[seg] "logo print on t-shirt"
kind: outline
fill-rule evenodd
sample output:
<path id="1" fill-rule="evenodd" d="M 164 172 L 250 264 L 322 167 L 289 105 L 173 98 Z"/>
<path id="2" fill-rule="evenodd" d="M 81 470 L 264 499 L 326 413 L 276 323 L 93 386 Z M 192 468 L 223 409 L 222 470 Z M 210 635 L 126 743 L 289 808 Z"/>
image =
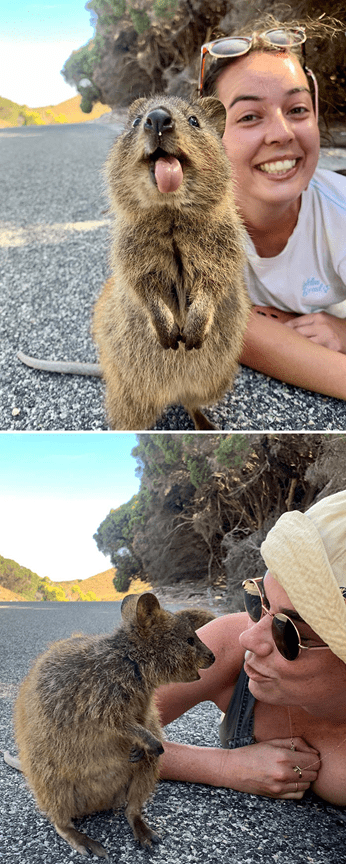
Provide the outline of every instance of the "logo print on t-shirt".
<path id="1" fill-rule="evenodd" d="M 325 285 L 322 281 L 314 277 L 311 277 L 303 282 L 302 292 L 302 296 L 306 297 L 311 294 L 326 295 L 330 289 L 330 285 Z"/>

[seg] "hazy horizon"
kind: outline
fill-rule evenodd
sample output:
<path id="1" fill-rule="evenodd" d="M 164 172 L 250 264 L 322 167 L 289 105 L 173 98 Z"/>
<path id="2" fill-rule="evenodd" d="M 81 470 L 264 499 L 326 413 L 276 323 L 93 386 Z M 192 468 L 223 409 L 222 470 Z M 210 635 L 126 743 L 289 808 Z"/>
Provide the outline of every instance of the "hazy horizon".
<path id="1" fill-rule="evenodd" d="M 2 24 L 0 42 L 0 95 L 14 102 L 34 108 L 58 104 L 78 94 L 76 88 L 68 85 L 60 73 L 62 68 L 72 51 L 77 50 L 94 36 L 94 29 L 90 23 L 90 12 L 86 10 L 83 0 L 59 0 L 55 4 L 44 1 L 38 2 L 13 0 L 2 11 Z"/>
<path id="2" fill-rule="evenodd" d="M 42 578 L 47 576 L 53 581 L 68 581 L 88 578 L 111 567 L 110 560 L 98 551 L 93 535 L 109 512 L 130 500 L 139 490 L 139 479 L 135 476 L 136 461 L 130 454 L 137 441 L 134 433 L 56 433 L 2 432 L 0 436 L 0 554 L 35 572 Z"/>

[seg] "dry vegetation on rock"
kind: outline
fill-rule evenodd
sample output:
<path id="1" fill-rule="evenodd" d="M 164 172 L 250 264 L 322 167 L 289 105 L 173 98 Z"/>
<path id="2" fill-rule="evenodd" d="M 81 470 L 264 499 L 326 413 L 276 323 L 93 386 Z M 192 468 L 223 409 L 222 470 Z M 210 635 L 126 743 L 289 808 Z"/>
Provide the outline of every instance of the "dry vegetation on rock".
<path id="1" fill-rule="evenodd" d="M 346 439 L 345 435 L 299 434 L 209 434 L 205 436 L 193 434 L 138 435 L 138 445 L 133 451 L 141 480 L 140 493 L 116 511 L 111 511 L 99 527 L 95 537 L 99 549 L 109 556 L 117 571 L 115 582 L 120 578 L 124 590 L 134 572 L 151 583 L 155 590 L 189 583 L 216 590 L 221 586 L 229 604 L 238 603 L 241 579 L 262 573 L 264 566 L 258 549 L 267 532 L 281 514 L 290 509 L 304 510 L 321 497 L 346 487 Z"/>
<path id="2" fill-rule="evenodd" d="M 158 92 L 189 98 L 196 86 L 201 44 L 219 34 L 230 33 L 244 27 L 251 31 L 257 18 L 273 14 L 282 22 L 307 22 L 307 34 L 311 35 L 306 44 L 307 62 L 317 74 L 320 86 L 321 110 L 329 120 L 345 119 L 345 76 L 346 44 L 345 35 L 346 17 L 344 4 L 337 0 L 330 0 L 328 8 L 319 0 L 293 0 L 290 4 L 273 2 L 269 0 L 203 0 L 90 0 L 86 7 L 91 11 L 95 27 L 95 37 L 68 58 L 62 71 L 67 81 L 76 85 L 83 97 L 82 108 L 88 112 L 96 99 L 114 108 L 128 105 L 134 98 Z M 318 21 L 317 27 L 308 20 Z"/>

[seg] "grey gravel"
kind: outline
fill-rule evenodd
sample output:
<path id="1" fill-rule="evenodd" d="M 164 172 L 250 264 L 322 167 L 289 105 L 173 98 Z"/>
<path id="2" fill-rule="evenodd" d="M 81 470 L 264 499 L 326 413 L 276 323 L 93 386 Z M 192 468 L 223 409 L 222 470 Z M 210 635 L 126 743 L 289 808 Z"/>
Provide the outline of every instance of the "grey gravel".
<path id="1" fill-rule="evenodd" d="M 101 380 L 39 372 L 23 366 L 16 356 L 18 350 L 36 357 L 94 362 L 97 358 L 90 333 L 91 310 L 109 270 L 109 218 L 102 169 L 108 151 L 122 124 L 100 123 L 73 125 L 13 128 L 0 130 L 2 158 L 2 194 L 0 204 L 0 273 L 1 295 L 0 363 L 1 385 L 0 430 L 103 430 L 108 428 L 103 406 L 104 388 Z M 346 425 L 344 401 L 326 397 L 284 384 L 241 366 L 233 390 L 207 414 L 220 429 L 279 430 L 344 430 Z M 166 410 L 154 429 L 193 429 L 192 422 L 180 405 Z M 323 151 L 323 158 L 345 162 L 341 147 Z"/>
<path id="2" fill-rule="evenodd" d="M 301 802 L 274 800 L 198 784 L 161 782 L 145 810 L 148 820 L 161 836 L 161 844 L 150 853 L 137 847 L 123 813 L 115 814 L 107 812 L 79 820 L 79 827 L 101 842 L 107 848 L 111 862 L 144 862 L 150 860 L 164 864 L 218 864 L 223 858 L 237 864 L 346 864 L 345 842 L 346 818 L 344 810 L 327 804 L 310 792 Z M 74 632 L 110 632 L 119 619 L 120 603 L 0 603 L 0 651 L 1 673 L 0 696 L 0 750 L 14 751 L 12 727 L 12 707 L 20 680 L 24 677 L 33 658 L 55 639 L 67 636 Z M 84 859 L 71 850 L 37 809 L 22 776 L 3 762 L 0 755 L 0 863 L 67 864 Z M 198 706 L 166 728 L 166 738 L 204 746 L 219 746 L 217 729 L 219 713 L 215 706 L 208 702 Z"/>

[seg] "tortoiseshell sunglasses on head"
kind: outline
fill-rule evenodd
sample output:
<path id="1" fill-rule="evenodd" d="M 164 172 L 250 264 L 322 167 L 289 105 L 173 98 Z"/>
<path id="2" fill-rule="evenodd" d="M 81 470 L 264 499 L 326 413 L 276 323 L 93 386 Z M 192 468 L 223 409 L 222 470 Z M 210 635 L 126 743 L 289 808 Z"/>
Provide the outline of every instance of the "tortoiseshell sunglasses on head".
<path id="1" fill-rule="evenodd" d="M 199 80 L 199 92 L 201 96 L 202 94 L 206 57 L 208 53 L 215 58 L 235 58 L 244 55 L 249 52 L 255 37 L 258 35 L 275 47 L 282 50 L 301 45 L 304 61 L 303 69 L 312 79 L 314 86 L 314 102 L 316 121 L 318 118 L 318 86 L 316 78 L 314 74 L 305 64 L 305 49 L 304 44 L 306 40 L 306 35 L 303 28 L 298 28 L 290 30 L 281 29 L 279 28 L 266 31 L 260 34 L 255 33 L 250 36 L 234 36 L 222 37 L 204 44 L 201 48 L 201 56 Z"/>

